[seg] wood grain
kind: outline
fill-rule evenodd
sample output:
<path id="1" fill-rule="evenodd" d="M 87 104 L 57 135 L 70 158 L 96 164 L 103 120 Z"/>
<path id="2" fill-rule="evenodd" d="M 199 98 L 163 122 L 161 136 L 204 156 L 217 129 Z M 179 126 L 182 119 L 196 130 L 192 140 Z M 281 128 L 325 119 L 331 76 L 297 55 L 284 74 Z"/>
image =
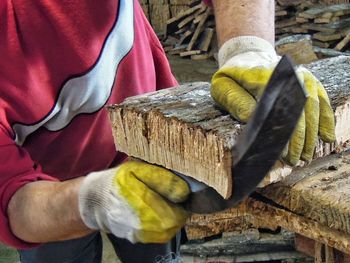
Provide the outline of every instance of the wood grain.
<path id="1" fill-rule="evenodd" d="M 227 198 L 231 196 L 233 183 L 231 174 L 232 162 L 232 148 L 239 134 L 243 128 L 242 124 L 232 119 L 228 113 L 219 109 L 215 104 L 210 95 L 210 85 L 206 83 L 193 83 L 174 88 L 163 90 L 126 99 L 122 104 L 108 107 L 116 146 L 118 150 L 151 163 L 157 164 L 193 177 L 215 188 L 223 197 Z M 337 143 L 331 144 L 319 143 L 314 156 L 316 158 L 327 155 L 334 151 L 339 151 L 345 147 L 350 137 L 350 88 L 350 58 L 340 57 L 327 60 L 318 61 L 307 66 L 324 85 L 329 94 L 336 118 L 336 129 Z M 279 160 L 273 169 L 265 179 L 261 186 L 267 185 L 280 180 L 290 174 L 293 169 Z"/>

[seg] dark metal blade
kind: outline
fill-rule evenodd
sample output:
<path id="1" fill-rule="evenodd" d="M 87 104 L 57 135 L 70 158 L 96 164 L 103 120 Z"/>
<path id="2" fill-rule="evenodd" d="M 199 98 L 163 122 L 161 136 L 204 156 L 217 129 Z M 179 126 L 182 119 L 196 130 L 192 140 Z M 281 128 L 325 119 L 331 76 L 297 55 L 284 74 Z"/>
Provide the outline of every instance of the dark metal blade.
<path id="1" fill-rule="evenodd" d="M 195 213 L 210 213 L 223 210 L 236 205 L 253 192 L 278 159 L 291 136 L 295 128 L 303 110 L 306 100 L 306 92 L 299 82 L 290 59 L 285 55 L 277 66 L 257 106 L 255 111 L 238 140 L 232 151 L 234 163 L 232 171 L 233 181 L 233 194 L 231 198 L 227 200 L 223 199 L 213 188 L 208 187 L 196 192 L 192 192 L 189 199 L 185 204 L 187 209 Z"/>

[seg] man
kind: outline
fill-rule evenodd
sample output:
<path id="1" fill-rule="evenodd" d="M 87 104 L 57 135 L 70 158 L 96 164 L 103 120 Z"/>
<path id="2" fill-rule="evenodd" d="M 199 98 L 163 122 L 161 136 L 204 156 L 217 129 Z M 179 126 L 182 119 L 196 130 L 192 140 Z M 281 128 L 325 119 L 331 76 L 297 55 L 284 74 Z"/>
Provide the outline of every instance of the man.
<path id="1" fill-rule="evenodd" d="M 1 199 L 0 228 L 0 240 L 6 244 L 18 248 L 22 262 L 101 262 L 101 239 L 98 231 L 108 232 L 113 245 L 123 262 L 151 262 L 173 260 L 172 243 L 167 243 L 181 228 L 189 214 L 176 204 L 186 199 L 189 192 L 187 184 L 167 170 L 143 163 L 126 161 L 124 155 L 115 151 L 109 122 L 103 105 L 118 103 L 130 96 L 176 85 L 162 48 L 142 12 L 137 0 L 116 0 L 94 1 L 61 0 L 13 1 L 2 1 L 0 8 L 0 55 L 0 195 Z M 236 118 L 246 122 L 254 108 L 255 99 L 259 97 L 278 58 L 273 50 L 274 36 L 274 0 L 214 0 L 213 5 L 216 16 L 218 38 L 221 48 L 219 53 L 221 69 L 213 76 L 212 97 Z M 334 141 L 334 121 L 327 95 L 322 86 L 310 73 L 300 69 L 299 75 L 310 95 L 304 114 L 289 145 L 285 159 L 293 165 L 300 159 L 311 160 L 318 134 L 326 141 Z"/>

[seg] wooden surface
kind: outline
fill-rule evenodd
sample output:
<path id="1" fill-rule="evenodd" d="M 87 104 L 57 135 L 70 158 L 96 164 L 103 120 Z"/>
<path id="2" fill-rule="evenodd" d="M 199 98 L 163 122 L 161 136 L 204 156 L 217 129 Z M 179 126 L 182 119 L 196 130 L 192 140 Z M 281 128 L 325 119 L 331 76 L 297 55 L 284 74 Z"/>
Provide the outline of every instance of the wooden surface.
<path id="1" fill-rule="evenodd" d="M 232 160 L 231 150 L 243 125 L 231 118 L 229 114 L 219 109 L 210 97 L 209 84 L 205 83 L 194 83 L 175 88 L 160 91 L 129 98 L 119 105 L 109 106 L 109 110 L 116 146 L 118 150 L 151 163 L 157 164 L 193 177 L 213 187 L 225 198 L 230 197 L 232 190 L 232 178 L 231 174 Z M 346 146 L 350 136 L 350 86 L 350 58 L 342 57 L 311 63 L 308 67 L 324 85 L 328 92 L 335 112 L 337 144 L 326 144 L 320 143 L 315 154 L 315 158 L 327 155 L 332 151 L 339 151 Z M 279 181 L 291 172 L 291 168 L 279 161 L 261 185 L 267 185 L 273 182 Z"/>
<path id="2" fill-rule="evenodd" d="M 279 231 L 275 233 L 269 233 L 261 232 L 256 229 L 250 229 L 246 231 L 226 233 L 219 237 L 203 243 L 201 242 L 190 242 L 181 246 L 181 262 L 196 262 L 201 263 L 218 262 L 276 262 L 312 262 L 312 258 L 301 253 L 296 252 L 294 248 L 294 234 L 286 231 Z"/>
<path id="3" fill-rule="evenodd" d="M 243 213 L 250 215 L 254 218 L 256 224 L 255 227 L 260 228 L 267 228 L 272 229 L 277 227 L 281 227 L 289 231 L 297 233 L 301 235 L 317 241 L 321 243 L 337 249 L 347 254 L 350 254 L 350 235 L 321 224 L 313 220 L 308 219 L 301 215 L 294 213 L 275 204 L 266 202 L 266 200 L 262 199 L 253 198 L 247 198 L 239 207 L 231 209 L 225 212 L 226 214 L 230 213 L 234 214 Z M 201 216 L 200 215 L 194 215 L 189 221 L 190 225 L 196 218 Z M 189 239 L 197 239 L 201 236 L 192 235 L 188 235 Z M 225 232 L 224 225 L 223 225 L 220 233 Z M 221 215 L 217 212 L 216 216 L 217 218 Z M 213 215 L 207 215 L 207 221 L 211 216 Z M 231 220 L 235 220 L 235 218 L 231 216 Z M 218 219 L 216 223 L 220 223 Z"/>
<path id="4" fill-rule="evenodd" d="M 222 212 L 208 215 L 194 215 L 187 221 L 186 230 L 190 239 L 200 239 L 221 233 L 247 229 L 251 227 L 275 230 L 281 227 L 309 238 L 321 243 L 339 250 L 350 255 L 350 233 L 349 229 L 350 221 L 349 207 L 350 193 L 350 153 L 345 152 L 321 158 L 317 160 L 307 167 L 301 168 L 282 181 L 259 190 L 258 193 L 249 198 L 239 206 Z"/>
<path id="5" fill-rule="evenodd" d="M 350 234 L 350 156 L 347 152 L 343 154 L 333 155 L 317 160 L 309 166 L 294 171 L 291 175 L 280 182 L 268 186 L 258 190 L 260 194 L 277 204 L 298 214 L 318 222 L 322 224 L 341 231 Z"/>

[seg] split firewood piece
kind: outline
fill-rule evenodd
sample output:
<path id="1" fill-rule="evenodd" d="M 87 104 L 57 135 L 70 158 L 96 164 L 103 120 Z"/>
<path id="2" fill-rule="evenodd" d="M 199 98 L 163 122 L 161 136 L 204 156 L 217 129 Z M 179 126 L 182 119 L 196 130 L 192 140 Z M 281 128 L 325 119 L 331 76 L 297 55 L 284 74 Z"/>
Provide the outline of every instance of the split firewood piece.
<path id="1" fill-rule="evenodd" d="M 302 3 L 304 1 L 302 0 L 277 0 L 277 3 L 281 6 L 296 6 Z"/>
<path id="2" fill-rule="evenodd" d="M 212 28 L 206 28 L 201 35 L 198 42 L 198 49 L 202 51 L 208 51 L 214 34 L 214 29 Z"/>
<path id="3" fill-rule="evenodd" d="M 231 174 L 232 164 L 232 148 L 244 125 L 236 121 L 226 112 L 219 109 L 210 96 L 210 85 L 206 83 L 192 83 L 175 88 L 163 90 L 126 99 L 123 103 L 109 107 L 110 117 L 116 146 L 118 150 L 151 163 L 154 163 L 190 176 L 214 188 L 225 198 L 231 197 L 235 176 Z M 350 58 L 344 57 L 318 61 L 307 66 L 324 85 L 328 91 L 335 114 L 336 122 L 336 132 L 337 140 L 335 144 L 319 143 L 315 153 L 315 158 L 327 155 L 333 151 L 342 149 L 350 138 L 350 127 L 349 123 L 350 109 Z M 262 185 L 266 185 L 280 180 L 290 174 L 293 169 L 279 160 L 274 168 L 264 180 Z"/>
<path id="4" fill-rule="evenodd" d="M 293 59 L 294 63 L 299 64 L 306 64 L 318 60 L 318 59 L 313 49 L 312 43 L 310 35 L 294 35 L 284 38 L 283 38 L 276 42 L 276 50 L 279 55 L 284 55 L 288 54 Z"/>
<path id="5" fill-rule="evenodd" d="M 335 48 L 335 50 L 342 51 L 350 44 L 350 33 L 348 33 L 346 37 L 340 42 L 339 42 Z"/>
<path id="6" fill-rule="evenodd" d="M 190 51 L 194 46 L 200 34 L 204 29 L 205 23 L 207 19 L 211 13 L 212 12 L 211 9 L 207 9 L 201 16 L 200 14 L 200 22 L 199 22 L 197 27 L 187 47 L 187 50 Z"/>
<path id="7" fill-rule="evenodd" d="M 309 30 L 317 31 L 322 32 L 332 33 L 336 33 L 337 31 L 344 30 L 344 29 L 349 27 L 350 22 L 350 18 L 345 19 L 341 20 L 340 21 L 327 24 L 306 24 L 302 25 L 302 28 Z"/>
<path id="8" fill-rule="evenodd" d="M 347 15 L 350 14 L 350 4 L 348 4 L 344 3 L 344 4 L 335 5 L 331 5 L 331 6 L 326 5 L 319 7 L 312 8 L 298 14 L 299 18 L 300 17 L 311 19 L 324 18 L 329 18 Z"/>
<path id="9" fill-rule="evenodd" d="M 209 8 L 204 5 L 202 7 L 191 15 L 187 17 L 178 23 L 178 28 L 180 28 L 180 29 L 186 25 L 187 25 L 195 20 L 197 17 L 208 9 Z"/>
<path id="10" fill-rule="evenodd" d="M 183 57 L 195 55 L 197 55 L 201 54 L 201 50 L 191 50 L 189 51 L 185 51 L 180 53 L 180 56 Z"/>

